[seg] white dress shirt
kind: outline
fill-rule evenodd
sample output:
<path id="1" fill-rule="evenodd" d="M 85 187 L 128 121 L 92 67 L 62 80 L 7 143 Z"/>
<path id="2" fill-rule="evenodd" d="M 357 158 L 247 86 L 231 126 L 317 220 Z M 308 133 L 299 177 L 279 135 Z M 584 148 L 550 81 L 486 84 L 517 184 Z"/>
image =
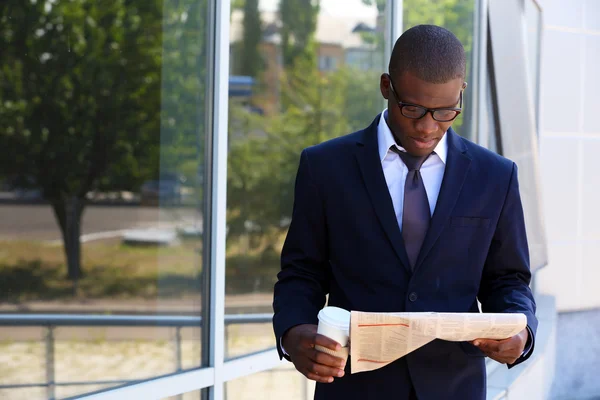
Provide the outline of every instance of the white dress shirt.
<path id="1" fill-rule="evenodd" d="M 404 148 L 396 144 L 394 137 L 387 123 L 387 108 L 382 112 L 378 127 L 378 148 L 383 170 L 389 193 L 392 199 L 394 209 L 400 230 L 402 230 L 402 224 L 404 193 L 404 189 L 406 178 L 408 173 L 408 169 L 398 154 L 389 149 L 393 145 L 401 151 L 406 152 Z M 430 207 L 430 214 L 433 215 L 439 194 L 445 170 L 448 149 L 447 148 L 447 138 L 445 133 L 435 148 L 434 153 L 429 156 L 420 168 L 420 171 L 427 195 Z"/>

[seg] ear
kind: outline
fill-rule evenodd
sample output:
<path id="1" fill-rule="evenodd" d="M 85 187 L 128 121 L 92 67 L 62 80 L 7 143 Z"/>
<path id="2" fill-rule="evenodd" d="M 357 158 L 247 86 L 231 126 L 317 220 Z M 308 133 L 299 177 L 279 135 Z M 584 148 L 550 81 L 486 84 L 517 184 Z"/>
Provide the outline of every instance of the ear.
<path id="1" fill-rule="evenodd" d="M 387 73 L 383 73 L 380 78 L 380 90 L 382 95 L 384 99 L 388 100 L 390 96 L 390 79 L 388 74 Z"/>
<path id="2" fill-rule="evenodd" d="M 467 82 L 463 82 L 462 89 L 463 90 L 465 90 L 467 88 L 468 84 Z"/>

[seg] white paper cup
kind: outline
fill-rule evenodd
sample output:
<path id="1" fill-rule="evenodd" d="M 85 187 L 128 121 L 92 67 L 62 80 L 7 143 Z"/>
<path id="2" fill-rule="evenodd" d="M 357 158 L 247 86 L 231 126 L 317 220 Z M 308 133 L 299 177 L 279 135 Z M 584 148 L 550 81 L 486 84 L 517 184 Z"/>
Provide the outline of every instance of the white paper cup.
<path id="1" fill-rule="evenodd" d="M 319 323 L 317 332 L 322 335 L 326 336 L 339 343 L 343 347 L 348 346 L 350 321 L 350 312 L 346 310 L 336 307 L 325 307 L 318 314 Z"/>

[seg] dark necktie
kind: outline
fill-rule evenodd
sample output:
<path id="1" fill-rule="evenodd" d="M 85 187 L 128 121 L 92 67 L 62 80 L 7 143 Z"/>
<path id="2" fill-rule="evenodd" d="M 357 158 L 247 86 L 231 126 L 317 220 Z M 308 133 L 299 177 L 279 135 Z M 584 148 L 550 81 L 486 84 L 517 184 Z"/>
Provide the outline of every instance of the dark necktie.
<path id="1" fill-rule="evenodd" d="M 408 168 L 409 172 L 406 178 L 404 189 L 404 198 L 402 224 L 402 235 L 410 264 L 413 269 L 417 260 L 421 247 L 428 229 L 431 217 L 429 203 L 423 181 L 420 172 L 420 168 L 428 156 L 417 157 L 401 151 L 394 146 L 390 148 L 399 155 Z"/>

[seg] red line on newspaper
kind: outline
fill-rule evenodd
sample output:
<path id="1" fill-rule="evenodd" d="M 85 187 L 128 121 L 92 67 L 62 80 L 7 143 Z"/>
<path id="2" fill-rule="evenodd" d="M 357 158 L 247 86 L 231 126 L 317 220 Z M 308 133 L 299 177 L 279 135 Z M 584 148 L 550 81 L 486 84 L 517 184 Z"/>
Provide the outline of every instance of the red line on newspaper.
<path id="1" fill-rule="evenodd" d="M 409 327 L 409 325 L 400 323 L 401 324 L 359 324 L 358 327 L 368 327 L 385 326 L 400 326 Z"/>
<path id="2" fill-rule="evenodd" d="M 356 361 L 360 362 L 364 362 L 379 363 L 388 363 L 393 361 L 381 361 L 366 359 L 359 359 Z"/>

